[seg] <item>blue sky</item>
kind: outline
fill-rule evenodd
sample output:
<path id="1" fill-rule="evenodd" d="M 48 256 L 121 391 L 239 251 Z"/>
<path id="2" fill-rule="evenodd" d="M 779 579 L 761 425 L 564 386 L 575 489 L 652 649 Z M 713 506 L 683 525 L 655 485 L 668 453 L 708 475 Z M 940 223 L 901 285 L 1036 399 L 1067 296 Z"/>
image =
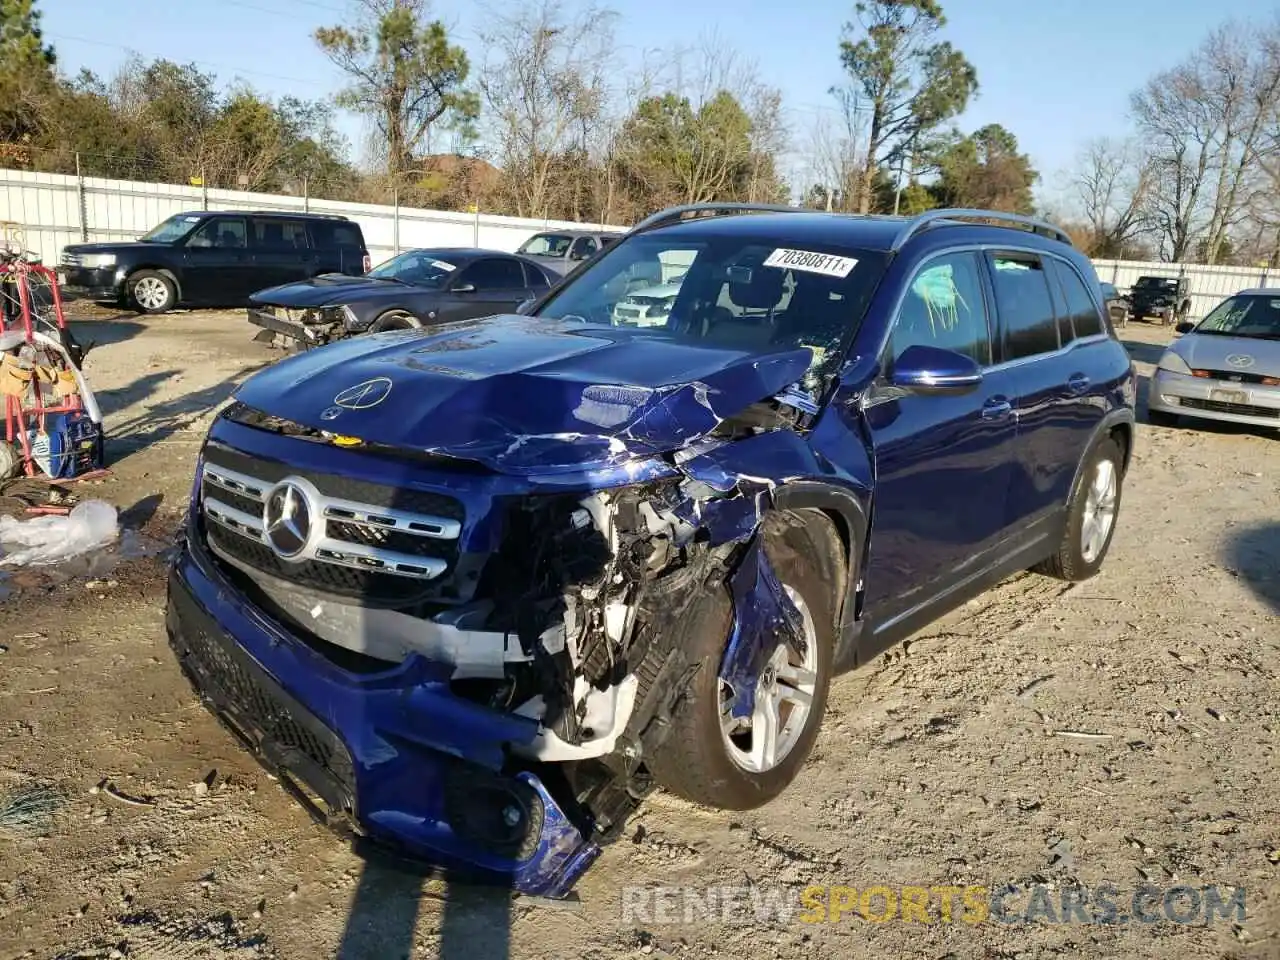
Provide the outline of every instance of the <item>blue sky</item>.
<path id="1" fill-rule="evenodd" d="M 977 67 L 982 92 L 959 123 L 966 131 L 996 121 L 1011 129 L 1042 174 L 1040 196 L 1052 200 L 1064 189 L 1062 171 L 1070 166 L 1083 143 L 1097 135 L 1126 133 L 1129 95 L 1151 75 L 1181 59 L 1214 27 L 1231 18 L 1253 19 L 1271 16 L 1277 7 L 1260 0 L 942 0 L 948 23 L 945 34 Z M 238 77 L 273 95 L 326 96 L 341 86 L 341 78 L 310 40 L 315 27 L 343 21 L 348 6 L 339 0 L 124 0 L 41 0 L 45 33 L 57 48 L 63 69 L 75 73 L 82 65 L 108 77 L 130 52 L 199 64 L 225 81 Z M 617 36 L 634 57 L 640 51 L 693 45 L 712 33 L 757 64 L 763 80 L 782 89 L 798 154 L 805 150 L 805 135 L 834 103 L 826 91 L 843 80 L 837 54 L 841 27 L 852 15 L 852 0 L 790 0 L 614 0 L 605 4 L 622 14 Z M 485 56 L 474 36 L 482 5 L 464 0 L 436 0 L 434 13 L 451 25 L 476 64 Z M 342 129 L 356 141 L 360 127 L 348 119 Z"/>

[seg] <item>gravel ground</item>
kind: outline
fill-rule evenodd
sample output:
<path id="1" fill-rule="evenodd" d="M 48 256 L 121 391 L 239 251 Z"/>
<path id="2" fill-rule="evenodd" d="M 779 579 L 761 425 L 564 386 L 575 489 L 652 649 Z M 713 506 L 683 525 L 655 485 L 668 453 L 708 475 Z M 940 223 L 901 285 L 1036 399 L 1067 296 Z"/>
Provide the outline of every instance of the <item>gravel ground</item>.
<path id="1" fill-rule="evenodd" d="M 658 794 L 580 885 L 576 904 L 544 904 L 418 878 L 385 865 L 366 865 L 310 820 L 199 706 L 170 657 L 163 634 L 163 558 L 131 560 L 69 583 L 18 577 L 0 611 L 0 957 L 291 958 L 503 958 L 741 957 L 1102 958 L 1280 957 L 1280 799 L 1276 753 L 1280 730 L 1280 447 L 1272 436 L 1250 431 L 1143 427 L 1109 561 L 1100 577 L 1073 588 L 1030 574 L 1013 578 L 880 660 L 835 683 L 815 755 L 787 794 L 762 810 L 737 814 L 707 811 Z M 190 313 L 151 319 L 101 317 L 76 324 L 82 340 L 98 340 L 87 367 L 108 416 L 113 477 L 91 491 L 129 509 L 126 522 L 154 540 L 166 536 L 183 505 L 200 436 L 233 384 L 270 358 L 239 313 Z M 1064 889 L 1113 884 L 1122 913 L 1139 885 L 1245 888 L 1246 916 L 1191 923 L 1002 923 L 870 921 L 852 912 L 832 922 L 806 923 L 798 888 L 1023 885 L 1042 883 L 1056 906 Z M 748 888 L 734 911 L 682 916 L 681 900 L 661 911 L 634 889 L 661 885 L 690 888 L 707 904 L 711 888 Z M 1145 375 L 1169 330 L 1134 324 L 1121 334 Z M 4 807 L 5 799 L 27 801 L 22 817 Z"/>

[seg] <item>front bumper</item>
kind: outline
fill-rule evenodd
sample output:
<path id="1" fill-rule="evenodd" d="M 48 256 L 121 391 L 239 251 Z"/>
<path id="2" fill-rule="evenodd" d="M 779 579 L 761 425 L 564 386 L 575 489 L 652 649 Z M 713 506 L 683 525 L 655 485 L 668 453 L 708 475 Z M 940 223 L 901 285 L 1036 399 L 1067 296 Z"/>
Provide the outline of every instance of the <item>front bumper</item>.
<path id="1" fill-rule="evenodd" d="M 389 671 L 366 675 L 347 673 L 275 624 L 253 606 L 220 574 L 198 540 L 184 535 L 170 570 L 167 626 L 171 644 L 185 672 L 206 704 L 319 820 L 351 830 L 357 839 L 452 873 L 507 886 L 519 892 L 554 897 L 566 894 L 599 854 L 599 846 L 587 838 L 532 772 L 504 770 L 506 743 L 529 741 L 537 731 L 534 722 L 493 711 L 451 694 L 445 668 L 415 656 Z M 508 807 L 520 814 L 520 829 L 511 828 Z"/>
<path id="2" fill-rule="evenodd" d="M 77 298 L 92 300 L 120 300 L 124 294 L 123 272 L 116 267 L 95 268 L 91 269 L 72 266 L 59 266 L 56 270 L 59 280 L 59 286 L 66 292 Z"/>
<path id="3" fill-rule="evenodd" d="M 1150 409 L 1171 414 L 1280 429 L 1280 388 L 1196 377 L 1157 368 L 1152 380 L 1148 403 Z"/>
<path id="4" fill-rule="evenodd" d="M 317 343 L 310 335 L 307 329 L 303 324 L 279 317 L 271 310 L 262 308 L 250 307 L 247 310 L 247 318 L 250 323 L 277 334 L 309 344 Z"/>

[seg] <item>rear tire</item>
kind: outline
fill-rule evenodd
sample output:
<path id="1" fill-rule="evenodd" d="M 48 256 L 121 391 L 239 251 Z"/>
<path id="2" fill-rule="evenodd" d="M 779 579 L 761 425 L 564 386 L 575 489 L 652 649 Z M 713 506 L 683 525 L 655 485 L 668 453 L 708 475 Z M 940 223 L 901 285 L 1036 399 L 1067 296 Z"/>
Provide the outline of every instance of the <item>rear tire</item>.
<path id="1" fill-rule="evenodd" d="M 129 276 L 126 285 L 129 303 L 140 312 L 150 314 L 160 314 L 171 310 L 177 303 L 177 289 L 172 279 L 163 273 L 151 270 L 139 270 Z"/>
<path id="2" fill-rule="evenodd" d="M 1079 582 L 1091 578 L 1099 571 L 1109 549 L 1119 513 L 1123 483 L 1123 453 L 1118 443 L 1109 436 L 1093 447 L 1084 463 L 1067 507 L 1067 521 L 1062 541 L 1054 554 L 1033 568 L 1037 572 L 1069 582 Z"/>
<path id="3" fill-rule="evenodd" d="M 752 729 L 730 735 L 721 720 L 723 684 L 719 676 L 730 622 L 727 616 L 705 618 L 700 611 L 682 623 L 684 636 L 677 642 L 690 650 L 697 669 L 674 713 L 668 734 L 647 764 L 661 786 L 693 802 L 723 809 L 745 810 L 758 807 L 775 798 L 796 778 L 808 757 L 821 727 L 832 671 L 842 561 L 834 555 L 833 543 L 839 543 L 838 536 L 828 539 L 818 525 L 830 522 L 815 514 L 772 516 L 763 529 L 765 551 L 777 577 L 804 617 L 812 655 L 802 655 L 788 645 L 779 644 L 774 655 L 781 672 L 773 688 L 783 698 L 776 707 L 772 742 L 780 753 L 770 760 L 763 742 L 757 755 L 753 714 Z M 797 715 L 797 702 L 808 699 L 806 712 Z M 714 611 L 718 605 L 705 603 L 700 606 Z"/>

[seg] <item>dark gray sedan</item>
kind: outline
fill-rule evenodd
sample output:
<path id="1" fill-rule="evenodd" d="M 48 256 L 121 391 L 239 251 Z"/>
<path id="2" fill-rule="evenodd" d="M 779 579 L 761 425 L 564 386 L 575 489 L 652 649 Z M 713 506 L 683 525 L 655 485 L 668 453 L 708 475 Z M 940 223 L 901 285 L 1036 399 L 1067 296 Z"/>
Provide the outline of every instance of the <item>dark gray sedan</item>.
<path id="1" fill-rule="evenodd" d="M 361 334 L 418 327 L 512 312 L 524 301 L 544 294 L 559 277 L 529 258 L 500 251 L 470 248 L 409 249 L 358 277 L 331 274 L 262 290 L 250 297 L 248 320 L 263 329 L 255 339 L 266 342 L 282 339 L 292 349 L 304 349 Z"/>

